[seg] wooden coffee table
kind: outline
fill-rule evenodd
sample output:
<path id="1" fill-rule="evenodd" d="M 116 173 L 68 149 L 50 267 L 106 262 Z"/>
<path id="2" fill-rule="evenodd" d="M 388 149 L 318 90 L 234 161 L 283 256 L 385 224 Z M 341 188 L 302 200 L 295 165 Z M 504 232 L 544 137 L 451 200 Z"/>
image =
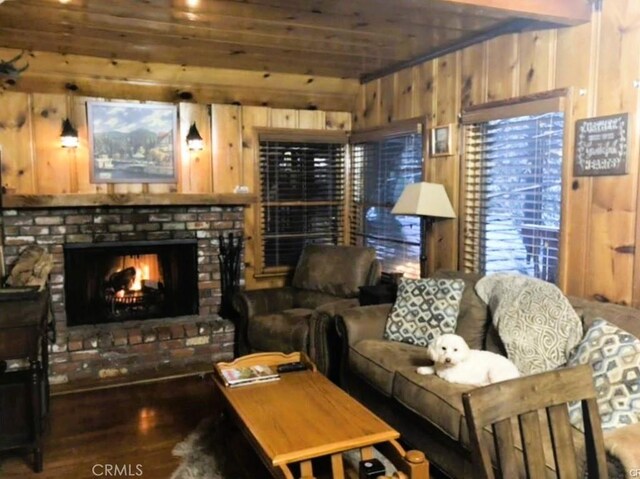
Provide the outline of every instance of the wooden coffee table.
<path id="1" fill-rule="evenodd" d="M 289 465 L 299 463 L 301 479 L 313 479 L 312 459 L 330 455 L 333 479 L 345 479 L 342 452 L 359 448 L 362 460 L 373 459 L 373 445 L 389 459 L 400 472 L 399 477 L 414 479 L 429 479 L 428 463 L 421 451 L 405 451 L 397 441 L 399 433 L 393 429 L 322 375 L 304 354 L 259 353 L 239 358 L 231 363 L 219 363 L 216 367 L 216 385 L 225 399 L 229 410 L 243 432 L 260 456 L 275 478 L 295 479 Z M 294 361 L 303 361 L 310 369 L 300 372 L 284 373 L 278 381 L 231 388 L 225 387 L 219 373 L 221 367 L 239 367 L 260 364 L 273 366 Z"/>

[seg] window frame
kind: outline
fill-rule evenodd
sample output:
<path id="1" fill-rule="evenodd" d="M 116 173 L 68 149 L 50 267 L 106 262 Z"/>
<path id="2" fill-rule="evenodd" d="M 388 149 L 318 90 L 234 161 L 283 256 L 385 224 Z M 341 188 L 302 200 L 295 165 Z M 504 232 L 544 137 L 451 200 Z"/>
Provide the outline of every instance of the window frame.
<path id="1" fill-rule="evenodd" d="M 389 138 L 405 135 L 419 133 L 422 137 L 421 181 L 427 181 L 427 162 L 430 157 L 429 154 L 430 145 L 428 116 L 419 116 L 402 120 L 398 120 L 384 126 L 365 129 L 353 132 L 349 136 L 349 164 L 346 194 L 347 232 L 346 238 L 350 244 L 352 233 L 353 222 L 351 217 L 353 210 L 353 200 L 351 171 L 353 158 L 352 150 L 355 145 L 359 143 L 372 142 L 379 142 Z M 420 237 L 420 256 L 428 255 L 429 246 L 427 238 Z M 420 257 L 417 259 L 420 264 Z"/>
<path id="2" fill-rule="evenodd" d="M 254 234 L 254 249 L 255 269 L 254 278 L 268 278 L 288 276 L 295 268 L 288 266 L 266 267 L 264 259 L 262 210 L 263 212 L 262 187 L 260 168 L 261 142 L 266 141 L 313 143 L 332 143 L 344 145 L 345 151 L 343 169 L 342 173 L 347 184 L 349 145 L 348 141 L 349 137 L 348 132 L 339 130 L 299 129 L 259 127 L 254 127 L 253 132 L 258 145 L 255 149 L 254 174 L 256 189 L 256 203 L 254 219 L 255 223 Z M 345 196 L 342 201 L 330 203 L 341 205 L 342 209 L 343 236 L 340 244 L 344 244 L 347 234 L 346 229 L 348 222 L 348 213 Z M 345 187 L 344 195 L 348 194 Z"/>
<path id="3" fill-rule="evenodd" d="M 570 126 L 574 125 L 573 112 L 573 88 L 563 88 L 535 94 L 470 106 L 462 111 L 460 117 L 460 122 L 462 129 L 460 137 L 461 148 L 460 175 L 460 228 L 458 241 L 459 265 L 461 269 L 465 251 L 465 227 L 467 223 L 467 212 L 466 179 L 467 161 L 466 126 L 496 120 L 555 112 L 562 112 L 564 116 L 561 190 L 560 201 L 560 231 L 556 285 L 565 290 L 567 278 L 567 260 L 568 234 L 567 230 L 568 206 L 568 196 L 571 190 L 570 182 L 572 178 L 571 170 L 572 166 L 571 156 L 573 152 L 573 141 L 574 129 Z"/>

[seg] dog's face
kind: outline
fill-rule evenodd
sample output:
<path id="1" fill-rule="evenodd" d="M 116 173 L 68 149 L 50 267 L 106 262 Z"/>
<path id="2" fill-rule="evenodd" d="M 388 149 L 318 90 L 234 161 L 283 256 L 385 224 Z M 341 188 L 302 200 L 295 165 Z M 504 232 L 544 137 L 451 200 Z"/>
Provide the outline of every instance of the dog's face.
<path id="1" fill-rule="evenodd" d="M 467 359 L 470 350 L 464 339 L 460 336 L 453 334 L 443 334 L 436 339 L 429 347 L 429 352 L 432 360 L 436 363 L 455 365 Z"/>

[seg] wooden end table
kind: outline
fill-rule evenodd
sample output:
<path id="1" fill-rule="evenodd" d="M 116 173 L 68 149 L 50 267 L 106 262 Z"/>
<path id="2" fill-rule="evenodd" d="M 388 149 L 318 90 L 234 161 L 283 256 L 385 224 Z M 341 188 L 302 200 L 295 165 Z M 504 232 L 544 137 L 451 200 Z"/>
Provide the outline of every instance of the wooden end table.
<path id="1" fill-rule="evenodd" d="M 429 479 L 429 464 L 421 451 L 405 451 L 397 440 L 401 435 L 318 372 L 314 364 L 302 353 L 258 353 L 239 358 L 229 363 L 217 363 L 215 383 L 225 400 L 232 416 L 275 478 L 294 479 L 289 465 L 296 463 L 300 465 L 301 479 L 313 479 L 312 459 L 327 456 L 331 458 L 332 474 L 334 479 L 344 479 L 345 475 L 342 454 L 348 450 L 359 449 L 363 461 L 373 459 L 373 445 L 399 470 L 399 477 L 411 479 Z M 259 383 L 233 388 L 225 387 L 220 375 L 220 369 L 227 367 L 243 367 L 260 364 L 275 367 L 280 364 L 298 361 L 306 363 L 309 370 L 281 374 L 281 379 L 275 382 Z"/>

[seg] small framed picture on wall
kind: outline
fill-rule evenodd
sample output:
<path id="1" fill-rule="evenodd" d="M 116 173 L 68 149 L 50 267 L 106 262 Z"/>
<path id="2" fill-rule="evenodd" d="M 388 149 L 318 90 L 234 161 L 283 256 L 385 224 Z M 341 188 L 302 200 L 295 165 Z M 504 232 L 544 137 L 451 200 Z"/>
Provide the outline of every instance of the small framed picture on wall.
<path id="1" fill-rule="evenodd" d="M 431 146 L 430 151 L 432 157 L 447 156 L 452 154 L 452 130 L 453 132 L 452 124 L 442 126 L 431 129 Z"/>

